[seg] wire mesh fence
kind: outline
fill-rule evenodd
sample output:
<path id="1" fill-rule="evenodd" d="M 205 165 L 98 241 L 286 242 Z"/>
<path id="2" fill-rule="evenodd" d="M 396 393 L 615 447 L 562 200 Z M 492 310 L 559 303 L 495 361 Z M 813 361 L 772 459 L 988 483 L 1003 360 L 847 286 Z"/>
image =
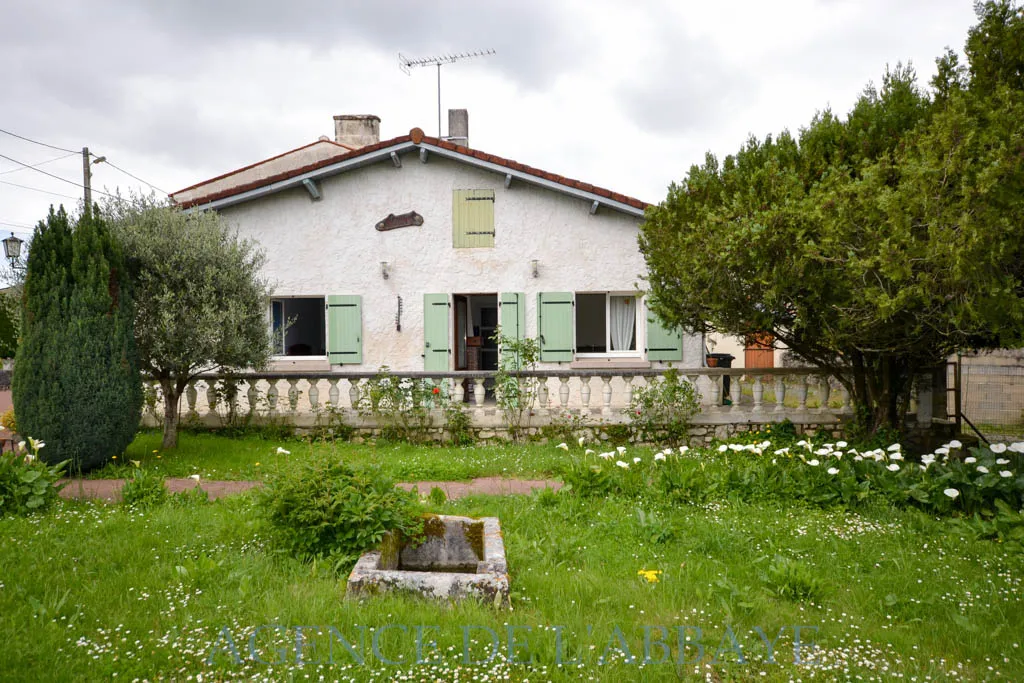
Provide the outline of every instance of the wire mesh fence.
<path id="1" fill-rule="evenodd" d="M 965 355 L 960 358 L 961 378 L 961 412 L 989 441 L 1024 441 L 1024 349 L 1012 350 L 1003 350 Z"/>

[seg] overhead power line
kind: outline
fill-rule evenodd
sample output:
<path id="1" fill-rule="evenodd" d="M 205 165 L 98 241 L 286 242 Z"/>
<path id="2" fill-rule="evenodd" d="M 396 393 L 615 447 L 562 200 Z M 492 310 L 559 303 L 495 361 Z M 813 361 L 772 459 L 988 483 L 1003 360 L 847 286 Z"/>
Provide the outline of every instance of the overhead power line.
<path id="1" fill-rule="evenodd" d="M 44 175 L 48 176 L 77 187 L 85 189 L 84 185 L 56 175 L 24 163 L 5 155 L 0 154 L 0 158 L 2 158 L 35 171 Z M 116 196 L 106 192 L 98 190 L 92 190 L 98 193 L 109 197 L 116 198 Z"/>
<path id="2" fill-rule="evenodd" d="M 137 176 L 114 164 L 107 159 L 104 163 L 140 182 L 165 195 L 169 194 L 160 188 Z"/>
<path id="3" fill-rule="evenodd" d="M 25 141 L 59 151 L 67 152 L 73 154 L 77 154 L 77 151 L 68 149 L 42 142 L 2 129 L 0 129 L 0 132 Z"/>
<path id="4" fill-rule="evenodd" d="M 0 184 L 2 184 L 43 193 L 65 198 L 75 200 L 80 198 L 59 193 L 58 193 L 43 189 L 0 180 Z"/>
<path id="5" fill-rule="evenodd" d="M 69 158 L 73 156 L 78 156 L 78 152 L 74 152 L 57 157 L 31 165 L 32 168 L 34 168 L 57 161 Z M 0 176 L 25 170 L 24 166 L 19 168 L 11 169 L 0 172 Z"/>

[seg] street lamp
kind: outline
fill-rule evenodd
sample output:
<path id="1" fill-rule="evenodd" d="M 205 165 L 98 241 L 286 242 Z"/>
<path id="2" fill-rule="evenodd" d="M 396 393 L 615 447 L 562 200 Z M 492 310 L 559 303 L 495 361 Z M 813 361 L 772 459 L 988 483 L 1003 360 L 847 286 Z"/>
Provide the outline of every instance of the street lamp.
<path id="1" fill-rule="evenodd" d="M 18 264 L 21 254 L 21 248 L 23 241 L 15 236 L 13 231 L 10 236 L 2 240 L 4 249 L 5 256 L 10 260 L 12 269 L 16 270 L 20 268 Z"/>

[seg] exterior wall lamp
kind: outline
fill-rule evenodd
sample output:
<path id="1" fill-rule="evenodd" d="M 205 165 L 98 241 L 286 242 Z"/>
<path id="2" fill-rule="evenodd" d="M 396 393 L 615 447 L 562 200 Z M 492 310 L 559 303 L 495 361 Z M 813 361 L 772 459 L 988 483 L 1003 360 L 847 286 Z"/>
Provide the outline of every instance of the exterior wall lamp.
<path id="1" fill-rule="evenodd" d="M 539 262 L 536 258 L 530 261 L 531 266 L 531 270 L 533 278 L 539 278 Z"/>
<path id="2" fill-rule="evenodd" d="M 390 273 L 390 264 L 386 261 L 380 261 L 380 269 L 382 278 L 385 280 L 389 279 Z"/>

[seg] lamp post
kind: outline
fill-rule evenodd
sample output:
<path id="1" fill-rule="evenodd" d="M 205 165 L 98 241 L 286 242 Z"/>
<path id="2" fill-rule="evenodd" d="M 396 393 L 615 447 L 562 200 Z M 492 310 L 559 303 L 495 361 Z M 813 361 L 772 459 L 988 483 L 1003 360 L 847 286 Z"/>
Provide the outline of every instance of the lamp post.
<path id="1" fill-rule="evenodd" d="M 24 241 L 16 237 L 12 231 L 10 236 L 2 240 L 4 249 L 5 257 L 10 260 L 12 269 L 17 270 L 24 268 L 18 262 L 21 255 L 21 248 Z"/>

